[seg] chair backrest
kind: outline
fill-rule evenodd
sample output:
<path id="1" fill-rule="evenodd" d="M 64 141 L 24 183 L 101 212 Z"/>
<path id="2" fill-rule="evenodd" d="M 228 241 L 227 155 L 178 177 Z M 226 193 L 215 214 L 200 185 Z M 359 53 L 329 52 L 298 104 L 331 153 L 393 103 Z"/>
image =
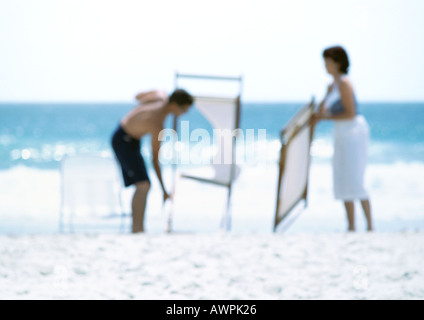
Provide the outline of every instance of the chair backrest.
<path id="1" fill-rule="evenodd" d="M 236 165 L 236 139 L 240 123 L 241 95 L 243 80 L 242 76 L 238 77 L 199 75 L 185 74 L 176 73 L 175 78 L 175 87 L 181 87 L 181 85 L 189 90 L 195 97 L 194 107 L 198 110 L 211 125 L 215 132 L 219 132 L 218 136 L 213 136 L 214 148 L 214 154 L 210 162 L 210 167 L 212 167 L 214 172 L 214 177 L 197 177 L 204 181 L 229 186 L 238 176 L 240 172 L 240 168 Z M 177 129 L 177 124 L 175 121 L 173 129 Z M 189 175 L 190 178 L 196 179 L 196 177 Z"/>
<path id="2" fill-rule="evenodd" d="M 277 206 L 275 220 L 275 228 L 290 212 L 302 199 L 306 201 L 309 174 L 310 158 L 310 149 L 313 133 L 313 129 L 311 125 L 311 120 L 315 107 L 314 101 L 304 107 L 291 119 L 282 132 L 282 146 L 280 160 L 280 169 L 277 199 Z"/>
<path id="3" fill-rule="evenodd" d="M 211 164 L 215 171 L 215 180 L 224 184 L 228 184 L 238 177 L 239 170 L 236 166 L 235 151 L 235 141 L 240 124 L 240 101 L 239 97 L 233 98 L 211 97 L 196 97 L 194 105 L 199 111 L 210 123 L 216 134 L 214 143 L 216 152 L 211 160 Z"/>
<path id="4" fill-rule="evenodd" d="M 100 216 L 104 217 L 120 215 L 122 210 L 120 195 L 122 183 L 117 164 L 114 158 L 94 155 L 79 155 L 66 157 L 62 160 L 61 165 L 62 201 L 62 214 L 71 214 L 81 216 Z"/>
<path id="5" fill-rule="evenodd" d="M 234 130 L 239 127 L 240 106 L 239 104 L 238 97 L 233 98 L 215 97 L 195 97 L 194 105 L 203 115 L 211 124 L 214 129 L 220 129 L 222 130 L 227 129 Z"/>
<path id="6" fill-rule="evenodd" d="M 241 94 L 243 81 L 241 77 L 225 77 L 201 75 L 180 74 L 176 72 L 175 79 L 175 87 L 179 89 L 182 80 L 187 80 L 192 82 L 191 86 L 183 86 L 188 89 L 195 98 L 194 106 L 205 118 L 211 125 L 214 130 L 214 134 L 213 141 L 215 153 L 211 158 L 211 162 L 208 167 L 213 170 L 213 176 L 206 175 L 203 167 L 200 173 L 180 173 L 180 177 L 192 179 L 202 182 L 214 184 L 228 188 L 227 203 L 226 208 L 221 221 L 221 227 L 225 230 L 231 229 L 231 206 L 232 184 L 239 174 L 240 170 L 236 162 L 236 138 L 240 124 Z M 178 121 L 175 117 L 174 124 L 174 129 L 178 131 Z M 172 216 L 170 215 L 168 221 L 168 231 L 172 222 Z M 176 164 L 174 166 L 174 177 L 176 177 Z M 200 83 L 210 83 L 206 86 L 201 86 Z M 176 178 L 174 178 L 174 190 L 175 186 Z M 229 94 L 230 90 L 234 93 Z M 198 89 L 193 91 L 194 87 Z M 232 90 L 235 89 L 237 93 Z"/>

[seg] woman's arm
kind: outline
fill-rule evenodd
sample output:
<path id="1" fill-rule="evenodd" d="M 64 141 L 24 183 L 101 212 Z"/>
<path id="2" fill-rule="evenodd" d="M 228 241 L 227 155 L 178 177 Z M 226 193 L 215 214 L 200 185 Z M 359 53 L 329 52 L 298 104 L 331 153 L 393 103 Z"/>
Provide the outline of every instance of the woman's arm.
<path id="1" fill-rule="evenodd" d="M 325 105 L 324 107 L 325 100 L 326 100 L 328 96 L 331 91 L 332 87 L 332 85 L 329 85 L 327 89 L 327 91 L 326 95 L 319 105 L 319 112 L 322 113 L 325 111 Z"/>
<path id="2" fill-rule="evenodd" d="M 326 114 L 325 103 L 326 100 L 331 91 L 332 87 L 332 85 L 329 85 L 327 89 L 326 95 L 319 105 L 318 112 L 316 112 L 313 116 L 311 120 L 311 124 L 314 128 L 316 126 L 319 121 L 325 119 L 324 116 Z"/>

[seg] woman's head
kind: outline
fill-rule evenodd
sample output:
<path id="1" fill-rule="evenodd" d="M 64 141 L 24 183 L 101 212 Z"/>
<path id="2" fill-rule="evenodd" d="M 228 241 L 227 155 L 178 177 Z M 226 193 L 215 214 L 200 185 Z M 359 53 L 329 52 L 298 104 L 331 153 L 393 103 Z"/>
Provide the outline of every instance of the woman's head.
<path id="1" fill-rule="evenodd" d="M 349 60 L 347 53 L 343 47 L 339 46 L 334 46 L 324 50 L 323 55 L 328 73 L 333 74 L 333 75 L 339 73 L 347 74 L 350 65 Z"/>

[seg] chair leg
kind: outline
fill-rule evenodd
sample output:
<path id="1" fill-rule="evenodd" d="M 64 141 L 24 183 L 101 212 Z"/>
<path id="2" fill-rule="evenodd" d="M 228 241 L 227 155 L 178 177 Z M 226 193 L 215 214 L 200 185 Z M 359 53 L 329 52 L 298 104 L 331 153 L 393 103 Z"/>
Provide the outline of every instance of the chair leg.
<path id="1" fill-rule="evenodd" d="M 231 195 L 232 191 L 230 186 L 229 190 L 227 202 L 224 214 L 223 215 L 221 223 L 221 229 L 228 232 L 229 231 L 230 231 L 232 226 L 231 225 L 232 220 L 231 213 Z"/>
<path id="2" fill-rule="evenodd" d="M 60 234 L 64 233 L 64 227 L 63 222 L 64 224 L 63 220 L 64 212 L 62 207 L 61 209 L 59 221 L 59 232 Z"/>

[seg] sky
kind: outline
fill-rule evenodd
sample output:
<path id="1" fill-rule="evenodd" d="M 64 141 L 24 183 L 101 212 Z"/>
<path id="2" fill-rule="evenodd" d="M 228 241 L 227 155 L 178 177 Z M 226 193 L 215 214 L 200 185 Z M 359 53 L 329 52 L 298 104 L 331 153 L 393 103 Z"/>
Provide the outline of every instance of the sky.
<path id="1" fill-rule="evenodd" d="M 351 62 L 350 76 L 359 101 L 424 101 L 424 0 L 418 0 L 239 0 L 150 0 L 0 0 L 0 102 L 131 102 L 139 91 L 160 88 L 170 91 L 174 89 L 174 72 L 232 76 L 243 75 L 243 101 L 307 101 L 313 96 L 321 100 L 331 79 L 325 70 L 321 53 L 327 46 L 342 45 L 347 49 Z"/>

